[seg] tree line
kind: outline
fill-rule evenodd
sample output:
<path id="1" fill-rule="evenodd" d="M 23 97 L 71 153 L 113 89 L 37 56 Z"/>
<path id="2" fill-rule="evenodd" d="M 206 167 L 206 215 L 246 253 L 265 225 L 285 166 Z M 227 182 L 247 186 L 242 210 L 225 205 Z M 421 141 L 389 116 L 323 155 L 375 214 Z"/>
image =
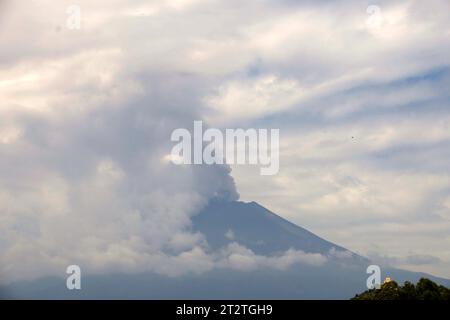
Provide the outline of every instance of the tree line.
<path id="1" fill-rule="evenodd" d="M 445 286 L 439 285 L 427 278 L 421 278 L 416 285 L 408 281 L 404 282 L 403 287 L 394 281 L 387 282 L 381 285 L 380 289 L 371 289 L 356 295 L 350 300 L 450 300 L 450 289 L 446 288 Z"/>

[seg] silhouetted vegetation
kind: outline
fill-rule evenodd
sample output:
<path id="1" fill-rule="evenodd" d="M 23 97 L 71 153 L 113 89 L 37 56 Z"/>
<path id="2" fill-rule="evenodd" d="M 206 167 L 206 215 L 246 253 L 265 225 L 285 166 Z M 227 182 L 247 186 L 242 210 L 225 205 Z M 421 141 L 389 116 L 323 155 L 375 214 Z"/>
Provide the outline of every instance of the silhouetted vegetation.
<path id="1" fill-rule="evenodd" d="M 396 281 L 392 281 L 382 284 L 379 289 L 371 289 L 359 294 L 352 298 L 352 300 L 450 300 L 450 289 L 449 289 L 430 280 L 422 277 L 416 285 L 410 282 L 405 282 L 403 286 L 399 286 Z"/>

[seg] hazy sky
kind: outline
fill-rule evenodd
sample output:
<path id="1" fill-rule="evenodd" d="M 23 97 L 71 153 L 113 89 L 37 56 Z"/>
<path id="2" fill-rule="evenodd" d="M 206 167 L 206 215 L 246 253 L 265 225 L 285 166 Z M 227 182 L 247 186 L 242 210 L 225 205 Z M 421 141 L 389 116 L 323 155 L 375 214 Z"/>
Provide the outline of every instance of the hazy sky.
<path id="1" fill-rule="evenodd" d="M 183 271 L 203 272 L 234 253 L 247 250 L 235 244 L 219 257 L 208 257 L 202 236 L 188 232 L 189 218 L 214 196 L 257 202 L 323 237 L 357 252 L 398 266 L 450 277 L 450 3 L 446 1 L 241 1 L 191 0 L 141 1 L 109 0 L 75 2 L 81 10 L 81 29 L 68 28 L 70 1 L 0 1 L 0 277 L 4 280 L 59 273 L 76 259 L 95 272 L 151 270 L 174 275 Z M 202 119 L 217 128 L 280 128 L 280 172 L 274 176 L 259 176 L 259 167 L 239 166 L 189 167 L 175 166 L 164 160 L 171 148 L 170 132 L 177 127 L 192 127 L 192 121 Z M 286 252 L 301 259 L 302 252 Z M 321 257 L 305 257 L 315 264 Z"/>

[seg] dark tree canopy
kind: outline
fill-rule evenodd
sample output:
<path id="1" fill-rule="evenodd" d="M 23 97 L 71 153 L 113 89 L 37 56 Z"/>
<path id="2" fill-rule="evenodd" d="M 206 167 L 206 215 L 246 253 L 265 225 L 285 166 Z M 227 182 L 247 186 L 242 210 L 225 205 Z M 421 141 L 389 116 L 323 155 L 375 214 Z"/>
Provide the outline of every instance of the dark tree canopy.
<path id="1" fill-rule="evenodd" d="M 403 286 L 399 286 L 394 280 L 381 285 L 380 289 L 371 289 L 359 294 L 352 298 L 352 300 L 450 300 L 450 289 L 449 289 L 430 280 L 422 277 L 416 285 L 410 282 L 405 282 Z"/>

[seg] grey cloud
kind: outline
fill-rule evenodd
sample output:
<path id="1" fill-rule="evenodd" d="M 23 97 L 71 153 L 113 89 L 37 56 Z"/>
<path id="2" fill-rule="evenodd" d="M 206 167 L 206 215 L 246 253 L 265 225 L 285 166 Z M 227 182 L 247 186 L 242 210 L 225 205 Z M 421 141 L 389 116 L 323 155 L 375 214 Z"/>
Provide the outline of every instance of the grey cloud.
<path id="1" fill-rule="evenodd" d="M 407 264 L 420 265 L 433 264 L 442 262 L 443 261 L 439 258 L 431 255 L 411 255 L 406 257 L 405 261 Z"/>
<path id="2" fill-rule="evenodd" d="M 201 102 L 199 98 L 205 80 L 192 76 L 163 71 L 156 75 L 143 68 L 138 74 L 130 71 L 122 59 L 107 54 L 98 58 L 95 52 L 86 51 L 84 59 L 74 61 L 63 59 L 57 62 L 61 72 L 41 75 L 43 81 L 30 83 L 31 87 L 10 87 L 25 93 L 18 96 L 7 90 L 2 91 L 14 105 L 2 105 L 2 143 L 0 147 L 1 169 L 0 272 L 3 281 L 59 274 L 69 264 L 79 264 L 87 272 L 152 270 L 159 273 L 197 272 L 208 268 L 208 258 L 199 247 L 204 242 L 201 237 L 189 234 L 190 216 L 198 211 L 210 198 L 234 199 L 238 197 L 229 168 L 222 166 L 188 167 L 174 166 L 163 159 L 173 147 L 169 137 L 174 128 L 190 127 L 194 119 L 201 119 Z M 111 67 L 123 62 L 118 72 L 102 71 L 110 78 L 100 87 L 97 78 L 89 78 L 84 67 L 90 59 L 106 59 Z M 34 96 L 44 96 L 49 109 L 41 112 L 33 110 Z M 181 237 L 190 241 L 181 250 L 177 243 Z M 43 71 L 51 70 L 52 61 L 44 61 Z M 126 83 L 134 83 L 137 91 L 128 92 Z M 177 265 L 178 271 L 169 271 L 169 265 Z M 205 265 L 197 261 L 197 256 L 205 258 Z M 60 73 L 79 79 L 65 79 Z M 183 251 L 174 254 L 174 249 Z"/>
<path id="3" fill-rule="evenodd" d="M 432 255 L 426 254 L 412 254 L 405 256 L 400 257 L 383 255 L 373 252 L 369 254 L 370 259 L 375 263 L 386 266 L 402 266 L 406 265 L 421 266 L 427 265 L 438 264 L 444 262 L 440 258 Z"/>

